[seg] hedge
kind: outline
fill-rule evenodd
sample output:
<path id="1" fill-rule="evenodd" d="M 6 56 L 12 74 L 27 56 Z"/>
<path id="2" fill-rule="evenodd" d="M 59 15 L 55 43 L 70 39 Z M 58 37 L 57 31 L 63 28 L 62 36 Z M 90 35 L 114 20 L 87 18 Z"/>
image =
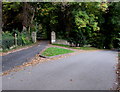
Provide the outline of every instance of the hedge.
<path id="1" fill-rule="evenodd" d="M 2 39 L 0 39 L 0 48 L 2 48 L 2 50 L 7 50 L 11 48 L 9 47 L 15 46 L 15 37 L 10 33 L 3 33 L 2 35 Z M 17 37 L 17 46 L 20 46 L 27 45 L 31 43 L 32 43 L 31 36 L 27 34 L 19 34 Z"/>
<path id="2" fill-rule="evenodd" d="M 6 38 L 2 38 L 2 46 L 1 46 L 3 50 L 10 49 L 10 47 L 14 46 L 15 40 L 14 42 L 14 37 L 4 37 Z"/>

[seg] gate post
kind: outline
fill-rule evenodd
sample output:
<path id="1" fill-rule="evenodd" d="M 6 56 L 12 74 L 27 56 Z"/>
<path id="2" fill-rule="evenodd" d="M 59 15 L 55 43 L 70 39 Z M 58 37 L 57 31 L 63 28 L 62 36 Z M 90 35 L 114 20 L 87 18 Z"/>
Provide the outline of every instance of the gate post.
<path id="1" fill-rule="evenodd" d="M 35 44 L 36 40 L 36 32 L 32 32 L 32 40 Z"/>
<path id="2" fill-rule="evenodd" d="M 53 30 L 51 33 L 51 43 L 54 43 L 56 40 L 56 34 Z"/>

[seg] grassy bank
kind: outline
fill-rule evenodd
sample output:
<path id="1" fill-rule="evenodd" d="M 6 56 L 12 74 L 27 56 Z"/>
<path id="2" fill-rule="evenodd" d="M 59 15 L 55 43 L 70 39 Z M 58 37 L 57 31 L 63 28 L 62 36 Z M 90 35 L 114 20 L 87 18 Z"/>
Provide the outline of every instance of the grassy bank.
<path id="1" fill-rule="evenodd" d="M 75 52 L 74 51 L 66 49 L 54 47 L 50 47 L 46 49 L 42 54 L 44 56 L 52 56 L 59 55 L 69 53 Z"/>

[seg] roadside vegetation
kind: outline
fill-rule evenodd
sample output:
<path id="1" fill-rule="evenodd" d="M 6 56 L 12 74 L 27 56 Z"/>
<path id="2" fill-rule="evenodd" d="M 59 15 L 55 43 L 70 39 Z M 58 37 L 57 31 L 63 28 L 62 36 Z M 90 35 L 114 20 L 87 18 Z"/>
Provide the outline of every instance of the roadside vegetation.
<path id="1" fill-rule="evenodd" d="M 31 43 L 31 33 L 33 32 L 37 32 L 37 35 L 39 39 L 50 39 L 51 37 L 51 31 L 55 31 L 57 39 L 62 39 L 66 40 L 71 44 L 69 45 L 74 44 L 75 47 L 80 47 L 83 49 L 88 49 L 87 47 L 83 47 L 89 44 L 93 47 L 104 49 L 102 48 L 109 49 L 117 48 L 119 47 L 118 42 L 119 42 L 118 38 L 120 38 L 118 34 L 119 32 L 120 34 L 120 21 L 119 23 L 120 15 L 120 2 L 3 2 L 2 5 L 2 34 L 3 35 L 1 40 L 0 43 L 2 43 L 2 46 L 0 46 L 0 50 L 1 48 L 4 50 L 14 47 L 15 42 L 14 39 L 15 33 L 17 34 L 18 46 L 22 46 Z M 12 35 L 8 37 L 6 32 L 10 33 Z"/>
<path id="2" fill-rule="evenodd" d="M 52 44 L 52 45 L 64 47 L 73 49 L 86 50 L 98 50 L 98 48 L 92 47 L 72 47 L 68 45 L 58 44 Z"/>
<path id="3" fill-rule="evenodd" d="M 27 46 L 33 44 L 33 42 L 31 37 L 28 33 L 27 35 L 27 32 L 25 32 L 19 33 L 18 30 L 13 30 L 13 32 L 11 33 L 7 31 L 2 33 L 2 39 L 1 37 L 0 42 L 1 46 L 0 47 L 3 49 L 0 51 L 6 52 L 7 51 L 21 47 Z M 17 38 L 15 38 L 15 36 L 14 32 L 17 32 Z"/>
<path id="4" fill-rule="evenodd" d="M 74 51 L 66 49 L 55 47 L 50 47 L 46 49 L 42 54 L 44 56 L 54 56 L 64 54 L 70 53 L 74 52 Z"/>
<path id="5" fill-rule="evenodd" d="M 36 45 L 38 43 L 30 43 L 26 45 L 16 46 L 10 49 L 0 50 L 0 52 L 3 52 L 4 53 L 13 51 L 26 48 L 29 47 Z"/>

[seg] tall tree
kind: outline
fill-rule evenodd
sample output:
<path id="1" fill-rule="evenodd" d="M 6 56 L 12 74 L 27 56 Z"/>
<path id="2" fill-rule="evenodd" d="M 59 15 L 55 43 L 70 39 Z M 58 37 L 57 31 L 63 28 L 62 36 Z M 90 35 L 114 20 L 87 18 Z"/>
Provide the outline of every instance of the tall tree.
<path id="1" fill-rule="evenodd" d="M 104 33 L 105 39 L 104 44 L 106 48 L 111 48 L 118 47 L 118 40 L 116 38 L 120 35 L 117 33 L 120 33 L 120 29 L 119 31 L 120 27 L 120 20 L 119 22 L 120 16 L 120 8 L 119 10 L 120 6 L 120 2 L 113 2 L 111 3 L 110 3 L 108 8 L 109 8 L 108 12 L 104 15 L 105 19 L 104 28 Z"/>
<path id="2" fill-rule="evenodd" d="M 23 26 L 29 29 L 29 27 L 31 27 L 34 16 L 35 11 L 32 5 L 33 5 L 33 4 L 26 2 L 3 2 L 2 7 L 3 5 L 3 19 L 2 17 L 3 21 L 2 19 L 3 23 L 3 30 L 6 31 L 12 31 L 12 29 L 16 29 L 16 28 L 22 31 L 23 30 Z"/>

